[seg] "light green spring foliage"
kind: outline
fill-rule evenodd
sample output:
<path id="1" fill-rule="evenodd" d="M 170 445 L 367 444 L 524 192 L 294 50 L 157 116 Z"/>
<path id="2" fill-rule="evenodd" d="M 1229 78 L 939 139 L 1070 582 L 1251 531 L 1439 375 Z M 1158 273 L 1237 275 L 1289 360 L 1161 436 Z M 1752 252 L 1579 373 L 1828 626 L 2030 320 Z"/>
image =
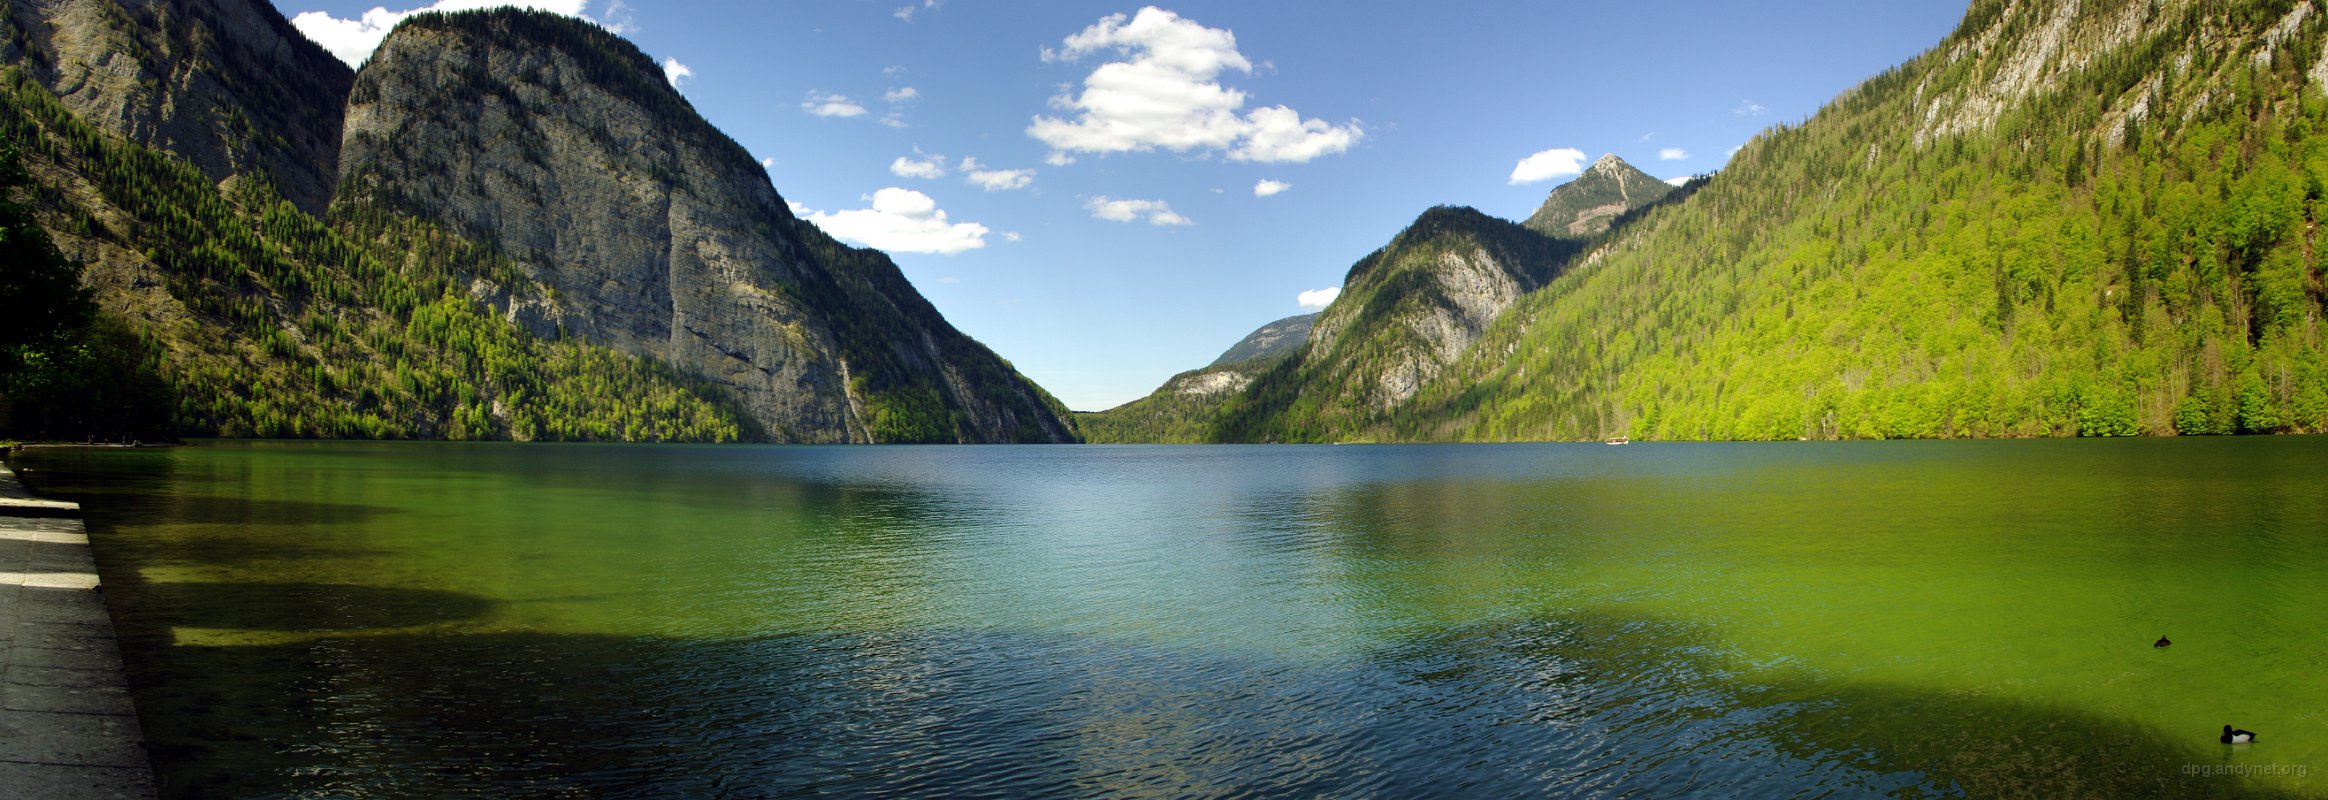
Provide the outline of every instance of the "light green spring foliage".
<path id="1" fill-rule="evenodd" d="M 129 320 L 176 397 L 170 429 L 189 435 L 285 438 L 423 438 L 600 441 L 730 441 L 767 437 L 719 388 L 653 361 L 566 339 L 536 339 L 467 294 L 470 279 L 536 292 L 513 264 L 488 250 L 407 217 L 368 208 L 339 207 L 328 224 L 297 209 L 260 179 L 240 178 L 229 196 L 183 161 L 99 132 L 72 115 L 45 89 L 12 68 L 0 73 L 0 135 L 61 173 L 75 175 L 118 215 L 82 205 L 80 192 L 47 184 L 36 188 L 37 199 L 75 235 L 113 241 L 157 264 L 169 294 L 195 317 L 182 325 Z"/>
<path id="2" fill-rule="evenodd" d="M 1625 434 L 1644 439 L 1749 439 L 2208 434 L 2328 431 L 2328 349 L 2323 349 L 2320 223 L 2328 218 L 2328 99 L 2308 73 L 2322 57 L 2328 14 L 2312 13 L 2261 62 L 2251 44 L 2286 16 L 2286 4 L 2244 2 L 2155 11 L 2133 44 L 2098 56 L 1971 133 L 1914 140 L 1929 99 L 1989 84 L 2007 58 L 1943 59 L 1949 45 L 2000 22 L 1993 54 L 2033 43 L 2037 12 L 1976 3 L 1956 40 L 1847 94 L 1809 121 L 1761 135 L 1690 200 L 1650 213 L 1614 238 L 1604 254 L 1522 301 L 1406 409 L 1324 433 L 1406 439 L 1563 440 Z M 2073 30 L 2115 17 L 2123 4 L 2088 3 Z M 2115 138 L 2110 131 L 2135 106 L 2146 108 Z"/>

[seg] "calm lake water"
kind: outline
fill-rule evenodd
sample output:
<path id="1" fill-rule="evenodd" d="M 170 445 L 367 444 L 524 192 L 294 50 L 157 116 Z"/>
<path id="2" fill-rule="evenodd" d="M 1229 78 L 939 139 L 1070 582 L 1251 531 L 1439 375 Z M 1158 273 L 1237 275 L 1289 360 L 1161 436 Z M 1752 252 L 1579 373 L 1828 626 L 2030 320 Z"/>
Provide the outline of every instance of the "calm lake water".
<path id="1" fill-rule="evenodd" d="M 2108 441 L 1320 447 L 990 447 L 866 448 L 250 443 L 139 451 L 37 450 L 19 459 L 37 490 L 85 503 L 166 793 L 182 796 L 758 796 L 820 793 L 994 796 L 1712 794 L 1745 795 L 2325 796 L 2328 784 L 2328 438 Z M 2215 741 L 2225 722 L 2258 731 L 2260 742 L 2234 748 Z"/>

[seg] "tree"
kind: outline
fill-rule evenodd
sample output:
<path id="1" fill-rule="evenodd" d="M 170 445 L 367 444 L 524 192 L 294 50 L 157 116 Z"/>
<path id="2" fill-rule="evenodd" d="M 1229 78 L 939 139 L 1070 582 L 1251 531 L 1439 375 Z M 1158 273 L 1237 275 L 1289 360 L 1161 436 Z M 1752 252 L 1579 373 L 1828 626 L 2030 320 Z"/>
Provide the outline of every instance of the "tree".
<path id="1" fill-rule="evenodd" d="M 90 291 L 80 284 L 81 265 L 64 257 L 26 205 L 16 201 L 13 190 L 31 183 L 14 149 L 0 150 L 0 378 L 21 369 L 29 349 L 55 345 L 85 327 L 94 316 L 95 308 Z"/>

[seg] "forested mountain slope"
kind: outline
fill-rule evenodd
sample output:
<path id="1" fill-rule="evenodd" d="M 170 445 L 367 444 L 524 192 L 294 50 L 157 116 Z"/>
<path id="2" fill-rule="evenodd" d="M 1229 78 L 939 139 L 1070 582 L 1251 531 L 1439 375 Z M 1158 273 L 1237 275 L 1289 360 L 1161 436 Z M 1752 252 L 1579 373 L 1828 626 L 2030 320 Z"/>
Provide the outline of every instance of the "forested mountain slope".
<path id="1" fill-rule="evenodd" d="M 1206 367 L 1177 374 L 1146 397 L 1100 412 L 1080 412 L 1076 415 L 1081 432 L 1091 443 L 1201 443 L 1210 441 L 1221 414 L 1234 406 L 1255 377 L 1271 369 L 1304 347 L 1318 314 L 1308 314 L 1276 320 L 1241 338 Z"/>
<path id="2" fill-rule="evenodd" d="M 881 254 L 843 247 L 791 216 L 759 170 L 733 170 L 722 143 L 635 48 L 595 27 L 546 15 L 505 12 L 411 20 L 486 40 L 436 39 L 453 52 L 515 52 L 545 40 L 491 40 L 493 19 L 549 30 L 556 43 L 514 60 L 474 63 L 442 89 L 503 100 L 555 59 L 577 86 L 610 87 L 674 134 L 630 132 L 629 145 L 663 159 L 623 173 L 641 196 L 703 186 L 705 168 L 719 168 L 716 189 L 775 213 L 709 219 L 696 239 L 656 244 L 670 254 L 781 240 L 707 271 L 670 270 L 637 318 L 605 316 L 581 280 L 622 268 L 601 258 L 640 245 L 593 227 L 583 252 L 546 250 L 531 240 L 503 241 L 504 225 L 542 209 L 454 209 L 417 202 L 432 185 L 400 186 L 376 168 L 335 203 L 351 75 L 259 0 L 59 0 L 10 5 L 0 53 L 0 136 L 20 151 L 34 184 L 25 195 L 65 253 L 83 262 L 103 314 L 93 333 L 26 360 L 44 367 L 0 384 L 0 425 L 20 436 L 102 434 L 557 440 L 1074 441 L 1065 410 L 990 352 L 948 327 Z M 756 318 L 760 335 L 822 354 L 824 374 L 787 385 L 770 370 L 722 370 L 663 345 L 687 335 L 748 360 L 764 352 L 720 325 Z M 609 131 L 581 117 L 595 108 L 500 103 L 496 120 L 515 131 Z M 542 140 L 491 151 L 514 161 L 472 163 L 477 175 L 552 169 Z M 375 103 L 359 124 L 393 117 Z M 505 215 L 489 226 L 471 226 L 476 214 Z"/>
<path id="3" fill-rule="evenodd" d="M 1257 377 L 1216 426 L 1212 438 L 1230 441 L 1299 441 L 1331 438 L 1406 412 L 1413 395 L 1447 368 L 1499 314 L 1562 271 L 1582 247 L 1577 241 L 1550 237 L 1465 207 L 1437 207 L 1427 211 L 1388 244 L 1354 264 L 1339 296 L 1317 319 L 1304 348 Z"/>
<path id="4" fill-rule="evenodd" d="M 1690 199 L 1648 212 L 1574 269 L 1504 314 L 1456 363 L 1419 389 L 1410 413 L 1358 428 L 1286 428 L 1295 438 L 1590 439 L 1614 434 L 1673 439 L 2100 435 L 2328 431 L 2328 351 L 2323 348 L 2319 222 L 2328 215 L 2328 17 L 2316 2 L 1982 2 L 1939 47 L 1846 93 L 1809 120 L 1762 134 Z"/>
<path id="5" fill-rule="evenodd" d="M 1676 188 L 1640 170 L 1613 154 L 1606 154 L 1571 181 L 1555 188 L 1523 224 L 1531 229 L 1549 236 L 1568 238 L 1584 238 L 1607 232 L 1620 216 L 1664 199 Z"/>

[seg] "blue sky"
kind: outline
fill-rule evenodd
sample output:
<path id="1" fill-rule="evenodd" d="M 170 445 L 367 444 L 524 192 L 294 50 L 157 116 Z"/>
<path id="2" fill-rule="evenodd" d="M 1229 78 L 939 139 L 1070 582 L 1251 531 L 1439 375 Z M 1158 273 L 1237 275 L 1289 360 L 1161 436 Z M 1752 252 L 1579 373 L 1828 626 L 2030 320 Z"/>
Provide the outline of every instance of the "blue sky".
<path id="1" fill-rule="evenodd" d="M 1467 205 L 1506 219 L 1523 219 L 1574 167 L 1610 151 L 1662 178 L 1712 171 L 1761 128 L 1803 119 L 1841 91 L 1936 44 L 1961 18 L 1964 0 L 1588 3 L 1503 0 L 1449 4 L 1354 2 L 1174 2 L 1152 7 L 1094 2 L 958 0 L 440 0 L 434 8 L 523 4 L 586 17 L 619 31 L 664 64 L 697 110 L 763 160 L 779 193 L 834 234 L 883 247 L 946 317 L 1077 410 L 1098 410 L 1143 396 L 1176 372 L 1204 365 L 1252 328 L 1295 313 L 1432 204 Z M 275 0 L 279 10 L 344 58 L 358 59 L 400 13 L 430 5 L 326 0 Z"/>

